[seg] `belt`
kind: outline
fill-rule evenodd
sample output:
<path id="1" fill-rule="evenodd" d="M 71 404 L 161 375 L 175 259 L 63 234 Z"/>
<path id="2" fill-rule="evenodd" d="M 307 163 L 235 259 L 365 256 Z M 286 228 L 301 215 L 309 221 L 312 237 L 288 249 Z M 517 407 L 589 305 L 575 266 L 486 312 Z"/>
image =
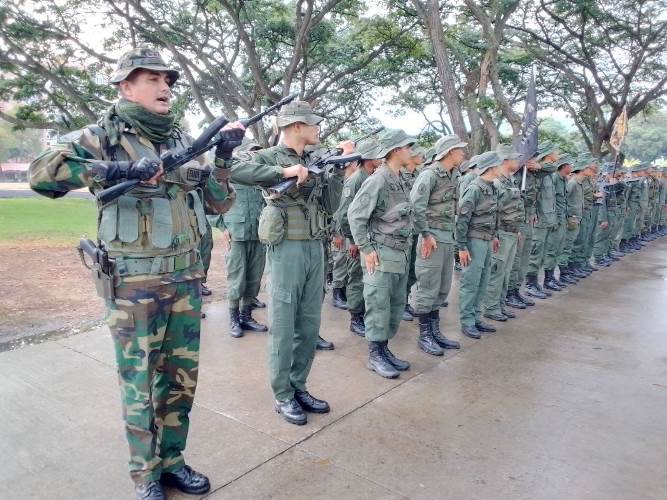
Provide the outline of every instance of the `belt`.
<path id="1" fill-rule="evenodd" d="M 436 221 L 430 221 L 429 219 L 428 224 L 430 228 L 432 228 L 447 231 L 454 231 L 455 227 L 455 223 L 448 223 Z"/>
<path id="2" fill-rule="evenodd" d="M 169 273 L 186 269 L 198 262 L 200 258 L 198 250 L 194 249 L 185 253 L 176 255 L 166 256 L 159 256 L 143 258 L 120 257 L 116 258 L 116 268 L 120 276 L 128 276 L 146 274 L 156 275 Z"/>
<path id="3" fill-rule="evenodd" d="M 406 250 L 411 247 L 412 240 L 399 240 L 387 235 L 381 234 L 373 234 L 372 237 L 373 241 L 392 248 L 400 250 Z"/>
<path id="4" fill-rule="evenodd" d="M 514 224 L 499 224 L 499 229 L 506 232 L 514 233 L 518 233 L 520 230 L 518 225 Z"/>

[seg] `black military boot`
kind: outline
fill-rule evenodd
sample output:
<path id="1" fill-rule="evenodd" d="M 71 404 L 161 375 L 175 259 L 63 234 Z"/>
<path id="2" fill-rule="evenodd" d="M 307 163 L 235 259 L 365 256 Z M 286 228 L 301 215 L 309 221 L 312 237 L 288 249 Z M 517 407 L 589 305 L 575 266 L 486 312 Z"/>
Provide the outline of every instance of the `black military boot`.
<path id="1" fill-rule="evenodd" d="M 553 274 L 554 280 L 558 285 L 558 286 L 562 289 L 566 288 L 567 284 L 566 282 L 565 282 L 561 279 L 562 275 L 562 271 L 559 272 L 559 276 L 557 279 L 555 275 L 555 270 L 554 268 Z"/>
<path id="2" fill-rule="evenodd" d="M 572 273 L 575 277 L 580 279 L 588 277 L 589 274 L 584 271 L 582 267 L 578 264 L 574 264 L 571 266 L 572 272 Z"/>
<path id="3" fill-rule="evenodd" d="M 523 296 L 520 291 L 520 289 L 516 289 L 516 297 L 528 307 L 535 306 L 535 302 L 527 297 Z"/>
<path id="4" fill-rule="evenodd" d="M 537 276 L 534 274 L 527 274 L 526 279 L 526 291 L 529 296 L 534 297 L 540 299 L 546 299 L 547 297 L 546 293 L 542 290 L 537 280 Z"/>
<path id="5" fill-rule="evenodd" d="M 229 310 L 230 331 L 230 335 L 235 338 L 243 337 L 243 330 L 240 323 L 240 316 L 239 307 L 231 308 Z"/>
<path id="6" fill-rule="evenodd" d="M 506 305 L 513 308 L 518 309 L 526 309 L 527 306 L 516 296 L 518 290 L 508 290 L 506 301 Z"/>
<path id="7" fill-rule="evenodd" d="M 442 333 L 440 329 L 440 323 L 439 308 L 430 313 L 431 331 L 431 335 L 433 339 L 438 345 L 444 349 L 460 349 L 460 344 L 459 342 L 447 339 Z"/>
<path id="8" fill-rule="evenodd" d="M 544 288 L 555 291 L 561 291 L 561 287 L 556 283 L 554 276 L 553 270 L 545 270 Z"/>
<path id="9" fill-rule="evenodd" d="M 560 277 L 560 281 L 561 281 L 569 285 L 572 285 L 577 283 L 578 281 L 573 275 L 569 267 L 570 266 L 565 266 L 561 267 Z"/>
<path id="10" fill-rule="evenodd" d="M 185 464 L 184 466 L 174 471 L 168 472 L 163 472 L 161 476 L 160 481 L 163 485 L 175 488 L 186 494 L 198 495 L 207 493 L 210 489 L 210 484 L 209 480 L 205 475 L 194 470 Z"/>
<path id="11" fill-rule="evenodd" d="M 296 425 L 303 425 L 307 423 L 307 417 L 301 405 L 294 398 L 286 400 L 275 400 L 275 404 L 274 407 L 276 412 L 282 415 L 287 422 Z"/>
<path id="12" fill-rule="evenodd" d="M 599 267 L 609 267 L 611 264 L 609 260 L 604 258 L 605 257 L 600 257 L 595 259 L 595 265 Z"/>
<path id="13" fill-rule="evenodd" d="M 320 336 L 318 336 L 318 340 L 316 345 L 316 349 L 319 350 L 334 350 L 335 347 L 333 343 L 324 339 Z"/>
<path id="14" fill-rule="evenodd" d="M 329 412 L 330 408 L 329 404 L 325 401 L 314 397 L 307 391 L 295 391 L 294 398 L 304 411 L 313 413 L 324 414 Z"/>
<path id="15" fill-rule="evenodd" d="M 504 315 L 509 319 L 515 319 L 517 316 L 502 305 L 501 306 L 501 311 L 503 315 Z"/>
<path id="16" fill-rule="evenodd" d="M 591 273 L 599 270 L 599 268 L 591 264 L 589 263 L 591 262 L 586 261 L 586 262 L 583 266 L 584 270 L 587 272 Z"/>
<path id="17" fill-rule="evenodd" d="M 209 289 L 205 283 L 201 283 L 201 295 L 204 296 L 208 296 L 212 295 L 212 291 Z"/>
<path id="18" fill-rule="evenodd" d="M 135 485 L 135 491 L 137 500 L 166 500 L 165 494 L 161 484 L 157 481 L 150 481 L 148 482 L 139 483 Z"/>
<path id="19" fill-rule="evenodd" d="M 347 304 L 343 296 L 341 288 L 334 288 L 332 295 L 332 302 L 333 306 L 340 309 L 347 310 L 348 308 Z"/>
<path id="20" fill-rule="evenodd" d="M 416 314 L 412 307 L 407 303 L 406 303 L 402 318 L 403 321 L 413 321 Z"/>
<path id="21" fill-rule="evenodd" d="M 255 321 L 252 317 L 252 304 L 248 304 L 243 306 L 240 315 L 240 324 L 242 329 L 257 332 L 264 332 L 268 331 L 268 327 Z"/>
<path id="22" fill-rule="evenodd" d="M 445 353 L 443 350 L 434 339 L 431 334 L 431 325 L 430 314 L 419 314 L 419 332 L 418 345 L 421 350 L 428 354 L 436 356 L 441 356 Z"/>
<path id="23" fill-rule="evenodd" d="M 261 309 L 266 308 L 266 304 L 261 301 L 257 298 L 255 297 L 251 303 L 252 308 L 255 309 Z"/>
<path id="24" fill-rule="evenodd" d="M 388 360 L 391 365 L 399 371 L 405 371 L 410 368 L 410 364 L 408 361 L 402 360 L 396 357 L 388 347 L 388 341 L 382 341 L 382 346 L 384 357 Z"/>
<path id="25" fill-rule="evenodd" d="M 399 377 L 399 371 L 385 358 L 383 346 L 381 342 L 369 341 L 369 356 L 367 364 L 368 369 L 375 372 L 382 377 L 391 379 Z"/>
<path id="26" fill-rule="evenodd" d="M 350 327 L 350 331 L 362 337 L 365 335 L 365 327 L 364 318 L 362 313 L 351 313 Z"/>

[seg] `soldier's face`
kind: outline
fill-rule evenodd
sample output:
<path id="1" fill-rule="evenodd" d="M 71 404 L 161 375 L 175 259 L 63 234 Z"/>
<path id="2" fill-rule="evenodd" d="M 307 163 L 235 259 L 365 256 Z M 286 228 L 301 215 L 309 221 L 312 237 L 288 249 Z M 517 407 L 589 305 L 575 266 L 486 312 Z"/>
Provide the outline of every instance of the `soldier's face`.
<path id="1" fill-rule="evenodd" d="M 449 153 L 452 157 L 454 165 L 457 167 L 461 165 L 465 158 L 465 149 L 463 148 L 455 148 Z"/>
<path id="2" fill-rule="evenodd" d="M 299 121 L 296 125 L 299 135 L 306 145 L 315 145 L 319 143 L 320 127 L 319 125 L 309 125 Z"/>
<path id="3" fill-rule="evenodd" d="M 139 104 L 151 112 L 159 114 L 166 114 L 170 111 L 171 98 L 170 81 L 166 72 L 157 72 L 145 70 L 136 70 L 130 75 L 130 79 L 120 82 L 121 92 L 124 98 L 135 103 Z"/>
<path id="4" fill-rule="evenodd" d="M 557 151 L 555 151 L 549 154 L 544 158 L 544 162 L 551 163 L 552 163 L 558 160 L 559 156 L 559 152 Z"/>

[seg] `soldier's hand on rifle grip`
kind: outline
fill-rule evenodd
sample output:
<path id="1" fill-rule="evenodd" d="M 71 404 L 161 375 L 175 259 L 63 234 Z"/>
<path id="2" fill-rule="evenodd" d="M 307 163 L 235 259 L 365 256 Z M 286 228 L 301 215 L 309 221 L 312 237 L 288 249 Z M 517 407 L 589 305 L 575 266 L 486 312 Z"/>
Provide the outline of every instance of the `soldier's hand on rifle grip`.
<path id="1" fill-rule="evenodd" d="M 342 154 L 347 155 L 347 154 L 351 154 L 354 150 L 355 146 L 355 143 L 351 140 L 341 141 L 336 147 L 342 150 Z"/>
<path id="2" fill-rule="evenodd" d="M 245 128 L 243 124 L 237 121 L 238 122 L 229 123 L 222 128 L 219 134 L 221 140 L 216 147 L 215 156 L 220 159 L 227 160 L 231 158 L 233 150 L 242 144 L 242 141 L 245 134 Z"/>
<path id="3" fill-rule="evenodd" d="M 297 185 L 299 185 L 306 181 L 309 175 L 308 169 L 304 166 L 300 164 L 296 164 L 289 167 L 283 169 L 283 178 L 290 178 L 297 177 Z"/>
<path id="4" fill-rule="evenodd" d="M 526 164 L 528 170 L 532 172 L 537 171 L 541 169 L 541 165 L 534 159 L 530 159 Z"/>

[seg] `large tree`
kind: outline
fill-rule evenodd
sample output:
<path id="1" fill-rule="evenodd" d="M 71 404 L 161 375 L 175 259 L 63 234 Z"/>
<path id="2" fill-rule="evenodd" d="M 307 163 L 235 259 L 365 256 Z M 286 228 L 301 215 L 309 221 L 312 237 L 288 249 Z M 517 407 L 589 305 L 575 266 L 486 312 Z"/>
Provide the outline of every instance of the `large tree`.
<path id="1" fill-rule="evenodd" d="M 554 106 L 568 110 L 591 152 L 597 155 L 606 152 L 603 146 L 608 141 L 616 118 L 627 105 L 628 117 L 633 117 L 667 93 L 667 24 L 664 0 L 621 0 L 612 2 L 607 0 L 540 0 L 533 2 L 524 2 L 521 10 L 510 24 L 516 34 L 515 41 L 542 63 L 540 67 L 540 80 L 546 91 L 543 96 Z"/>
<path id="2" fill-rule="evenodd" d="M 403 52 L 413 25 L 399 26 L 386 17 L 365 18 L 365 3 L 358 0 L 299 0 L 289 3 L 266 0 L 215 0 L 177 0 L 169 2 L 158 0 L 106 0 L 96 13 L 109 21 L 104 40 L 85 41 L 80 29 L 92 15 L 89 1 L 71 0 L 65 3 L 53 0 L 9 1 L 0 10 L 0 65 L 9 77 L 0 88 L 0 99 L 22 102 L 15 116 L 4 117 L 19 126 L 71 129 L 93 120 L 114 97 L 114 89 L 103 84 L 113 68 L 113 58 L 108 55 L 129 46 L 148 45 L 162 49 L 182 71 L 182 77 L 175 90 L 179 97 L 177 107 L 180 111 L 186 108 L 210 121 L 221 110 L 230 118 L 257 113 L 265 104 L 293 92 L 314 103 L 328 118 L 323 137 L 344 127 L 359 127 L 368 121 L 367 113 L 377 89 L 389 83 L 396 68 L 394 61 Z M 259 127 L 254 132 L 267 143 L 269 131 Z"/>

